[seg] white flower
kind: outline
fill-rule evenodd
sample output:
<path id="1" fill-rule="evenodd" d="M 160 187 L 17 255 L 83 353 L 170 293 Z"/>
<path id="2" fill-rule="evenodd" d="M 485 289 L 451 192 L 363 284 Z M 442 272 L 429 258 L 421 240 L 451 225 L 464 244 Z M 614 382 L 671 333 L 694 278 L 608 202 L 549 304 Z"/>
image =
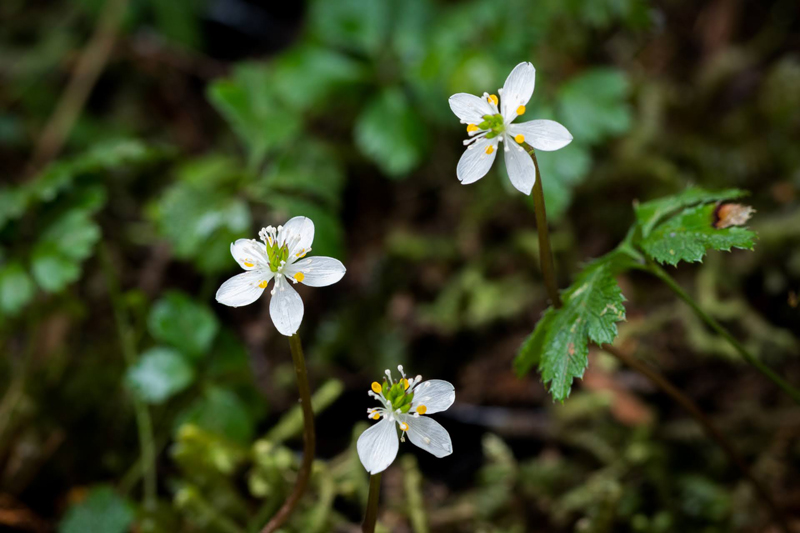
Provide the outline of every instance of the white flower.
<path id="1" fill-rule="evenodd" d="M 467 124 L 467 131 L 470 138 L 463 143 L 468 146 L 457 165 L 457 175 L 462 184 L 473 183 L 486 175 L 495 158 L 499 142 L 504 141 L 505 162 L 509 178 L 514 187 L 525 194 L 530 194 L 535 181 L 535 168 L 531 158 L 521 144 L 526 143 L 536 149 L 544 151 L 558 150 L 571 142 L 572 136 L 564 126 L 552 120 L 534 120 L 513 125 L 514 120 L 525 113 L 526 105 L 533 94 L 535 82 L 535 69 L 531 63 L 525 62 L 517 65 L 508 76 L 502 89 L 498 91 L 500 97 L 485 92 L 481 98 L 464 92 L 449 97 L 449 106 L 462 123 Z"/>
<path id="2" fill-rule="evenodd" d="M 270 280 L 274 278 L 274 285 L 271 291 L 270 315 L 278 331 L 285 336 L 290 336 L 297 332 L 303 318 L 304 308 L 302 300 L 289 281 L 295 284 L 299 282 L 312 287 L 323 287 L 338 282 L 347 271 L 340 261 L 329 257 L 304 258 L 311 249 L 314 236 L 314 224 L 309 218 L 300 216 L 291 219 L 283 226 L 263 228 L 258 234 L 263 243 L 253 239 L 240 239 L 231 244 L 231 252 L 234 258 L 246 272 L 233 277 L 223 283 L 216 294 L 217 301 L 225 305 L 236 307 L 247 305 L 258 299 L 267 287 Z"/>
<path id="3" fill-rule="evenodd" d="M 406 434 L 412 443 L 439 458 L 450 455 L 453 451 L 451 438 L 446 430 L 437 422 L 421 415 L 432 414 L 446 410 L 452 405 L 455 399 L 454 385 L 442 380 L 432 380 L 421 382 L 421 375 L 409 381 L 405 376 L 402 366 L 397 366 L 403 378 L 396 381 L 392 380 L 391 372 L 387 369 L 383 384 L 373 381 L 369 395 L 381 402 L 381 407 L 367 409 L 369 418 L 381 421 L 368 429 L 359 437 L 357 444 L 358 455 L 363 465 L 370 474 L 375 474 L 383 471 L 392 463 L 398 453 L 399 441 L 405 441 Z M 398 440 L 398 427 L 400 432 Z"/>

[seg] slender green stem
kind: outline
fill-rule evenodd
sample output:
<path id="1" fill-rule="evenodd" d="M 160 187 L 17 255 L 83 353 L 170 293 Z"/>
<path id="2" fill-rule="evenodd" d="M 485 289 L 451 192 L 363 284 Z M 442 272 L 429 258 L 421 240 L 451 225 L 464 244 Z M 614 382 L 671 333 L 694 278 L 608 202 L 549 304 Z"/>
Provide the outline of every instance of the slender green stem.
<path id="1" fill-rule="evenodd" d="M 303 459 L 294 489 L 283 505 L 263 529 L 261 533 L 270 533 L 276 531 L 288 518 L 294 510 L 305 491 L 311 475 L 315 449 L 315 437 L 314 416 L 302 345 L 299 335 L 295 333 L 289 340 L 297 381 L 298 388 L 303 415 L 304 429 L 303 427 L 304 441 Z"/>
<path id="2" fill-rule="evenodd" d="M 793 398 L 795 402 L 800 403 L 800 392 L 782 378 L 752 354 L 714 318 L 700 307 L 698 303 L 660 266 L 651 261 L 647 266 L 647 270 L 661 280 L 681 299 L 712 329 L 723 338 L 749 363 Z"/>
<path id="3" fill-rule="evenodd" d="M 377 520 L 379 499 L 382 473 L 378 473 L 370 476 L 369 493 L 365 517 L 362 526 L 362 533 L 374 533 L 375 527 Z"/>
<path id="4" fill-rule="evenodd" d="M 730 460 L 749 480 L 759 495 L 771 510 L 774 519 L 784 533 L 790 533 L 788 520 L 769 492 L 752 473 L 746 463 L 725 436 L 714 425 L 695 403 L 664 377 L 631 355 L 616 347 L 609 345 L 601 345 L 602 349 L 645 376 L 677 403 L 683 407 L 704 429 L 709 436 L 719 445 L 728 456 Z"/>
<path id="5" fill-rule="evenodd" d="M 550 243 L 547 221 L 542 179 L 538 163 L 534 149 L 526 144 L 527 152 L 532 158 L 535 168 L 536 177 L 532 192 L 539 243 L 540 264 L 543 277 L 548 294 L 552 304 L 556 308 L 562 307 L 562 303 L 559 295 L 558 286 L 555 276 L 554 260 Z"/>
<path id="6" fill-rule="evenodd" d="M 134 394 L 131 395 L 137 425 L 143 470 L 143 477 L 144 491 L 143 502 L 146 510 L 155 510 L 157 502 L 156 449 L 151 418 L 146 404 Z M 134 338 L 126 315 L 125 308 L 111 259 L 106 248 L 102 245 L 100 249 L 101 263 L 106 279 L 123 356 L 128 367 L 133 366 L 137 360 L 137 354 Z"/>

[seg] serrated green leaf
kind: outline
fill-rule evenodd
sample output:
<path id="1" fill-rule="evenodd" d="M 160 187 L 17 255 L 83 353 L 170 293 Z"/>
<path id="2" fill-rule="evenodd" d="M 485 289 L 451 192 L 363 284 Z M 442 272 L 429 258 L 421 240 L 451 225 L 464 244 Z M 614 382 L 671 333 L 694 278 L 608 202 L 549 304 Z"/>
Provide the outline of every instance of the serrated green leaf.
<path id="1" fill-rule="evenodd" d="M 628 130 L 632 121 L 630 108 L 626 101 L 629 92 L 628 81 L 622 71 L 606 68 L 597 68 L 588 71 L 570 80 L 562 86 L 559 94 L 558 115 L 562 122 L 575 138 L 590 144 L 594 144 L 608 137 L 621 134 Z"/>
<path id="2" fill-rule="evenodd" d="M 539 367 L 543 382 L 547 384 L 554 399 L 561 401 L 568 398 L 574 378 L 582 378 L 588 363 L 588 342 L 592 341 L 598 344 L 612 343 L 617 334 L 617 322 L 625 319 L 624 298 L 616 281 L 616 275 L 627 263 L 628 259 L 620 253 L 612 252 L 586 266 L 575 282 L 562 295 L 563 305 L 562 309 L 552 309 L 546 314 L 548 322 L 542 325 L 544 336 Z M 535 348 L 541 341 L 534 330 L 533 342 L 527 348 Z M 528 355 L 526 359 L 520 359 L 519 368 L 525 368 L 532 355 Z"/>
<path id="3" fill-rule="evenodd" d="M 6 265 L 0 269 L 0 310 L 4 313 L 12 315 L 16 313 L 31 300 L 34 294 L 34 287 L 33 282 L 21 263 L 17 262 L 13 262 Z"/>
<path id="4" fill-rule="evenodd" d="M 142 354 L 136 364 L 127 370 L 125 378 L 126 385 L 138 396 L 144 401 L 154 404 L 160 404 L 181 391 L 191 384 L 195 375 L 193 369 L 182 355 L 176 350 L 164 347 L 155 347 Z"/>
<path id="5" fill-rule="evenodd" d="M 679 261 L 700 262 L 708 249 L 727 251 L 736 248 L 752 250 L 756 234 L 743 227 L 731 227 L 720 229 L 713 227 L 715 204 L 709 204 L 689 208 L 659 225 L 641 242 L 641 246 L 647 255 L 659 262 L 675 266 Z"/>
<path id="6" fill-rule="evenodd" d="M 525 340 L 521 346 L 517 355 L 514 361 L 514 367 L 517 374 L 521 376 L 526 374 L 535 366 L 539 364 L 544 347 L 546 334 L 551 329 L 553 320 L 557 314 L 554 308 L 550 307 L 544 313 L 539 321 L 538 321 L 534 330 Z"/>
<path id="7" fill-rule="evenodd" d="M 355 129 L 355 141 L 361 152 L 375 162 L 382 171 L 391 177 L 402 177 L 415 168 L 421 160 L 427 145 L 427 132 L 421 118 L 408 101 L 406 95 L 397 88 L 391 88 L 383 91 L 366 106 L 356 120 Z"/>
<path id="8" fill-rule="evenodd" d="M 135 517 L 132 506 L 129 502 L 118 495 L 111 487 L 100 486 L 92 489 L 84 500 L 70 507 L 58 527 L 59 533 L 85 533 L 89 532 L 106 533 L 124 533 L 128 530 Z"/>
<path id="9" fill-rule="evenodd" d="M 217 332 L 219 326 L 215 317 L 208 307 L 197 303 L 186 295 L 176 291 L 170 291 L 154 305 L 148 319 L 149 330 L 154 337 L 177 348 L 182 352 L 195 357 L 201 356 L 207 352 Z"/>
<path id="10" fill-rule="evenodd" d="M 748 195 L 746 191 L 735 189 L 729 189 L 718 191 L 710 191 L 697 187 L 690 187 L 677 194 L 635 205 L 634 207 L 638 224 L 640 225 L 642 237 L 646 238 L 655 226 L 666 217 L 680 209 L 702 203 L 730 200 Z"/>

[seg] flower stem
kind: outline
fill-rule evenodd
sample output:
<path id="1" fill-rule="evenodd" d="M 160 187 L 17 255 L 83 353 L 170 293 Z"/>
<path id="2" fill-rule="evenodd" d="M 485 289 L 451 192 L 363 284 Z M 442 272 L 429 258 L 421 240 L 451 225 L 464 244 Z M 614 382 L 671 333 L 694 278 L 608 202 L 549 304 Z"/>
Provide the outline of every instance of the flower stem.
<path id="1" fill-rule="evenodd" d="M 800 392 L 782 378 L 752 354 L 714 318 L 701 308 L 697 302 L 662 268 L 656 263 L 649 261 L 646 268 L 651 273 L 662 281 L 681 299 L 712 329 L 723 338 L 749 363 L 788 394 L 795 402 L 800 403 Z"/>
<path id="2" fill-rule="evenodd" d="M 315 437 L 314 416 L 311 401 L 311 397 L 302 345 L 299 335 L 296 333 L 289 338 L 289 342 L 296 374 L 298 388 L 302 410 L 304 427 L 303 431 L 304 439 L 303 458 L 296 483 L 292 492 L 273 518 L 263 528 L 262 533 L 272 533 L 282 526 L 294 510 L 305 491 L 311 475 L 315 451 Z"/>
<path id="3" fill-rule="evenodd" d="M 379 498 L 381 483 L 381 472 L 370 476 L 369 493 L 365 517 L 362 526 L 362 533 L 374 533 L 377 518 Z"/>
<path id="4" fill-rule="evenodd" d="M 749 479 L 756 491 L 770 509 L 776 522 L 784 533 L 790 533 L 787 519 L 768 491 L 751 472 L 746 463 L 735 450 L 728 440 L 713 424 L 694 402 L 664 377 L 631 355 L 618 348 L 608 345 L 602 345 L 601 348 L 641 374 L 645 376 L 677 403 L 683 407 L 704 429 L 709 436 L 719 445 L 728 456 L 729 460 Z"/>
<path id="5" fill-rule="evenodd" d="M 151 511 L 155 510 L 157 502 L 156 447 L 154 439 L 152 422 L 147 405 L 132 392 L 131 397 L 134 409 L 138 433 L 142 467 L 144 492 L 143 501 L 145 509 Z M 131 367 L 137 362 L 137 353 L 132 331 L 131 331 L 111 258 L 105 246 L 100 247 L 101 264 L 105 275 L 120 343 L 120 347 L 127 366 Z"/>
<path id="6" fill-rule="evenodd" d="M 534 148 L 526 144 L 527 152 L 532 159 L 535 167 L 536 177 L 532 192 L 539 244 L 540 263 L 541 269 L 547 292 L 553 306 L 557 309 L 563 306 L 562 305 L 555 276 L 554 260 L 550 243 L 542 181 L 538 163 Z"/>

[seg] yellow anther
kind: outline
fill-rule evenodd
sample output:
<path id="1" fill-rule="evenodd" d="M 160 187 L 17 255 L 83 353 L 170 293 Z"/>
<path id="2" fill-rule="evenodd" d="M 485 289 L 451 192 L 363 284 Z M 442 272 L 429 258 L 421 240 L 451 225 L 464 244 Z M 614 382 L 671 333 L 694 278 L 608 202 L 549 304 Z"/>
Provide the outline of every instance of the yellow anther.
<path id="1" fill-rule="evenodd" d="M 376 412 L 373 413 L 371 417 L 372 419 L 377 420 L 380 418 L 380 413 L 376 411 Z"/>
<path id="2" fill-rule="evenodd" d="M 243 265 L 249 268 L 253 267 L 254 265 L 254 263 L 250 263 L 250 262 L 245 261 L 244 260 Z"/>
<path id="3" fill-rule="evenodd" d="M 522 115 L 525 113 L 526 109 L 527 108 L 523 105 L 521 105 L 516 109 L 517 115 Z"/>
<path id="4" fill-rule="evenodd" d="M 376 394 L 380 394 L 382 392 L 382 388 L 380 384 L 377 382 L 372 382 L 371 387 L 372 391 L 376 393 Z"/>
<path id="5" fill-rule="evenodd" d="M 477 131 L 480 129 L 474 124 L 469 124 L 466 129 L 467 131 L 468 132 L 472 132 Z"/>
<path id="6" fill-rule="evenodd" d="M 417 405 L 416 411 L 418 414 L 423 415 L 427 412 L 427 407 L 424 405 L 419 405 L 418 407 Z"/>
<path id="7" fill-rule="evenodd" d="M 488 96 L 488 101 L 494 105 L 497 105 L 499 101 L 497 96 L 493 94 Z"/>
<path id="8" fill-rule="evenodd" d="M 407 390 L 409 387 L 409 382 L 407 379 L 403 378 L 402 381 L 404 389 L 405 390 Z"/>
<path id="9" fill-rule="evenodd" d="M 404 431 L 408 431 L 409 427 L 409 426 L 407 423 L 403 422 L 399 424 L 401 430 Z"/>
<path id="10" fill-rule="evenodd" d="M 491 145 L 490 145 L 486 148 L 485 153 L 488 155 L 492 154 L 494 150 L 494 147 Z"/>
<path id="11" fill-rule="evenodd" d="M 522 144 L 525 140 L 525 138 L 523 134 L 519 134 L 515 135 L 514 139 L 518 144 Z"/>
<path id="12" fill-rule="evenodd" d="M 304 257 L 307 253 L 306 249 L 301 249 L 301 251 L 296 254 L 296 257 L 300 258 Z"/>
<path id="13" fill-rule="evenodd" d="M 301 282 L 303 281 L 305 276 L 304 275 L 302 272 L 298 272 L 293 276 L 296 281 Z"/>
<path id="14" fill-rule="evenodd" d="M 264 289 L 266 288 L 268 284 L 268 280 L 264 280 L 260 282 L 258 286 L 260 286 L 258 287 Z"/>

